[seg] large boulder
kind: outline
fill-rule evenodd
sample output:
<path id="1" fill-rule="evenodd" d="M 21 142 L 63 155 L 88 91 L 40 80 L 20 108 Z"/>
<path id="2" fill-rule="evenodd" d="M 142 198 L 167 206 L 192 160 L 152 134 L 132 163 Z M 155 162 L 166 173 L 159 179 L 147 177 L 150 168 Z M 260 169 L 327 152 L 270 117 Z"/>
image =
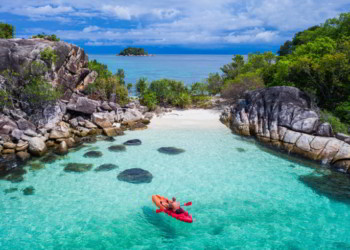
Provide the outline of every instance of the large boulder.
<path id="1" fill-rule="evenodd" d="M 46 154 L 47 148 L 45 142 L 41 138 L 37 137 L 32 137 L 34 138 L 30 138 L 29 143 L 29 152 L 33 155 L 38 156 L 42 156 L 45 152 Z"/>
<path id="2" fill-rule="evenodd" d="M 17 124 L 13 120 L 8 117 L 4 115 L 0 115 L 0 134 L 6 134 L 6 135 L 10 134 L 13 130 L 18 128 Z"/>
<path id="3" fill-rule="evenodd" d="M 85 114 L 89 114 L 90 115 L 96 112 L 97 108 L 100 104 L 98 101 L 92 100 L 86 97 L 79 97 L 76 99 L 71 99 L 67 106 L 67 110 L 78 112 Z"/>
<path id="4" fill-rule="evenodd" d="M 108 128 L 112 127 L 112 124 L 109 118 L 107 113 L 93 113 L 92 117 L 92 122 L 98 126 L 103 129 L 104 128 Z M 114 120 L 114 115 L 113 118 Z"/>
<path id="5" fill-rule="evenodd" d="M 222 121 L 230 126 L 234 132 L 246 136 L 254 136 L 262 142 L 286 151 L 333 166 L 337 166 L 344 172 L 350 172 L 350 145 L 338 139 L 332 137 L 333 133 L 330 123 L 321 123 L 317 109 L 306 94 L 298 89 L 293 87 L 272 87 L 249 92 L 245 93 L 245 98 L 237 101 L 229 110 L 225 109 L 221 117 Z M 338 138 L 344 138 L 344 136 L 338 136 Z"/>
<path id="6" fill-rule="evenodd" d="M 124 114 L 123 121 L 126 122 L 135 121 L 143 119 L 143 116 L 141 112 L 135 108 L 133 109 L 127 109 Z"/>
<path id="7" fill-rule="evenodd" d="M 57 127 L 55 127 L 50 133 L 49 137 L 50 139 L 54 139 L 69 138 L 70 137 L 70 133 L 68 128 L 61 126 Z"/>
<path id="8" fill-rule="evenodd" d="M 20 119 L 16 122 L 18 126 L 19 129 L 24 131 L 28 129 L 30 129 L 34 131 L 36 131 L 36 126 L 31 122 L 25 119 L 22 118 Z"/>

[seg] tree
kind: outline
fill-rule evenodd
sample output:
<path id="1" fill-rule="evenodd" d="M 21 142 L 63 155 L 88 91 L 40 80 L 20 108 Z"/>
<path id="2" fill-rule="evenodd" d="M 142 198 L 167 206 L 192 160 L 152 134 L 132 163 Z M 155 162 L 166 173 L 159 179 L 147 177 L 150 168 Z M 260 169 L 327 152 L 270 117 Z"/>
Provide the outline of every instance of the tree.
<path id="1" fill-rule="evenodd" d="M 12 25 L 4 23 L 1 23 L 0 21 L 0 39 L 9 39 L 14 38 L 15 29 Z"/>
<path id="2" fill-rule="evenodd" d="M 55 34 L 50 35 L 43 33 L 40 34 L 34 35 L 33 34 L 32 38 L 39 38 L 51 41 L 54 41 L 58 42 L 60 41 L 60 37 L 59 39 Z"/>
<path id="3" fill-rule="evenodd" d="M 212 72 L 207 79 L 208 86 L 208 90 L 209 94 L 214 95 L 219 94 L 223 86 L 223 80 L 219 74 L 217 73 L 213 74 Z"/>

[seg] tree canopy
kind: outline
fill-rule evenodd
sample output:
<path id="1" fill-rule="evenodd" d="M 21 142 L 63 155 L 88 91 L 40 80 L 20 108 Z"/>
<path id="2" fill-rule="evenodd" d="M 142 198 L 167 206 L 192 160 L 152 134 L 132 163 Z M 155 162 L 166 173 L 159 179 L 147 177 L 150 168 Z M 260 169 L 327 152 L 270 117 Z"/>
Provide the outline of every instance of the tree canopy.
<path id="1" fill-rule="evenodd" d="M 0 39 L 9 39 L 14 38 L 15 29 L 12 25 L 5 23 L 1 23 L 0 21 Z"/>

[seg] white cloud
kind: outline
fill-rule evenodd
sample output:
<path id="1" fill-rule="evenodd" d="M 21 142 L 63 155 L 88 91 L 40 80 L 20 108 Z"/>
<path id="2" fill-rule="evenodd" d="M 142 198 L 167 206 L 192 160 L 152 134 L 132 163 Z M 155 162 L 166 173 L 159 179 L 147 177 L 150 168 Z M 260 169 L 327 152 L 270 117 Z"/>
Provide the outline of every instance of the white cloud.
<path id="1" fill-rule="evenodd" d="M 216 45 L 221 44 L 225 45 L 241 43 L 259 43 L 280 44 L 295 32 L 323 22 L 328 18 L 334 17 L 341 12 L 348 11 L 349 0 L 339 0 L 335 1 L 323 0 L 207 0 L 99 0 L 52 0 L 50 5 L 47 0 L 14 0 L 0 7 L 0 12 L 7 12 L 28 17 L 35 20 L 52 20 L 64 22 L 74 21 L 74 25 L 80 27 L 72 30 L 67 26 L 66 30 L 52 30 L 51 33 L 58 33 L 62 39 L 73 40 L 85 40 L 88 45 L 105 45 L 129 43 L 139 44 L 180 45 Z M 123 20 L 123 25 L 130 24 L 127 28 L 119 27 L 119 29 L 114 29 L 116 20 Z"/>
<path id="2" fill-rule="evenodd" d="M 96 31 L 100 30 L 100 27 L 96 26 L 89 26 L 85 28 L 84 27 L 83 32 L 87 33 Z"/>

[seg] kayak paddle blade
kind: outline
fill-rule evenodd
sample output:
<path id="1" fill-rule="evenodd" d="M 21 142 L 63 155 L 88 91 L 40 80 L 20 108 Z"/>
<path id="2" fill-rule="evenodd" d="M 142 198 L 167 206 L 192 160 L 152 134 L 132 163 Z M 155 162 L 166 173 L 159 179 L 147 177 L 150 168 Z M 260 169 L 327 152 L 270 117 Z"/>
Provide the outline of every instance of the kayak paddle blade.
<path id="1" fill-rule="evenodd" d="M 192 204 L 192 202 L 188 202 L 183 205 L 184 206 L 191 206 Z"/>
<path id="2" fill-rule="evenodd" d="M 156 212 L 157 213 L 163 212 L 163 209 L 157 209 Z"/>

